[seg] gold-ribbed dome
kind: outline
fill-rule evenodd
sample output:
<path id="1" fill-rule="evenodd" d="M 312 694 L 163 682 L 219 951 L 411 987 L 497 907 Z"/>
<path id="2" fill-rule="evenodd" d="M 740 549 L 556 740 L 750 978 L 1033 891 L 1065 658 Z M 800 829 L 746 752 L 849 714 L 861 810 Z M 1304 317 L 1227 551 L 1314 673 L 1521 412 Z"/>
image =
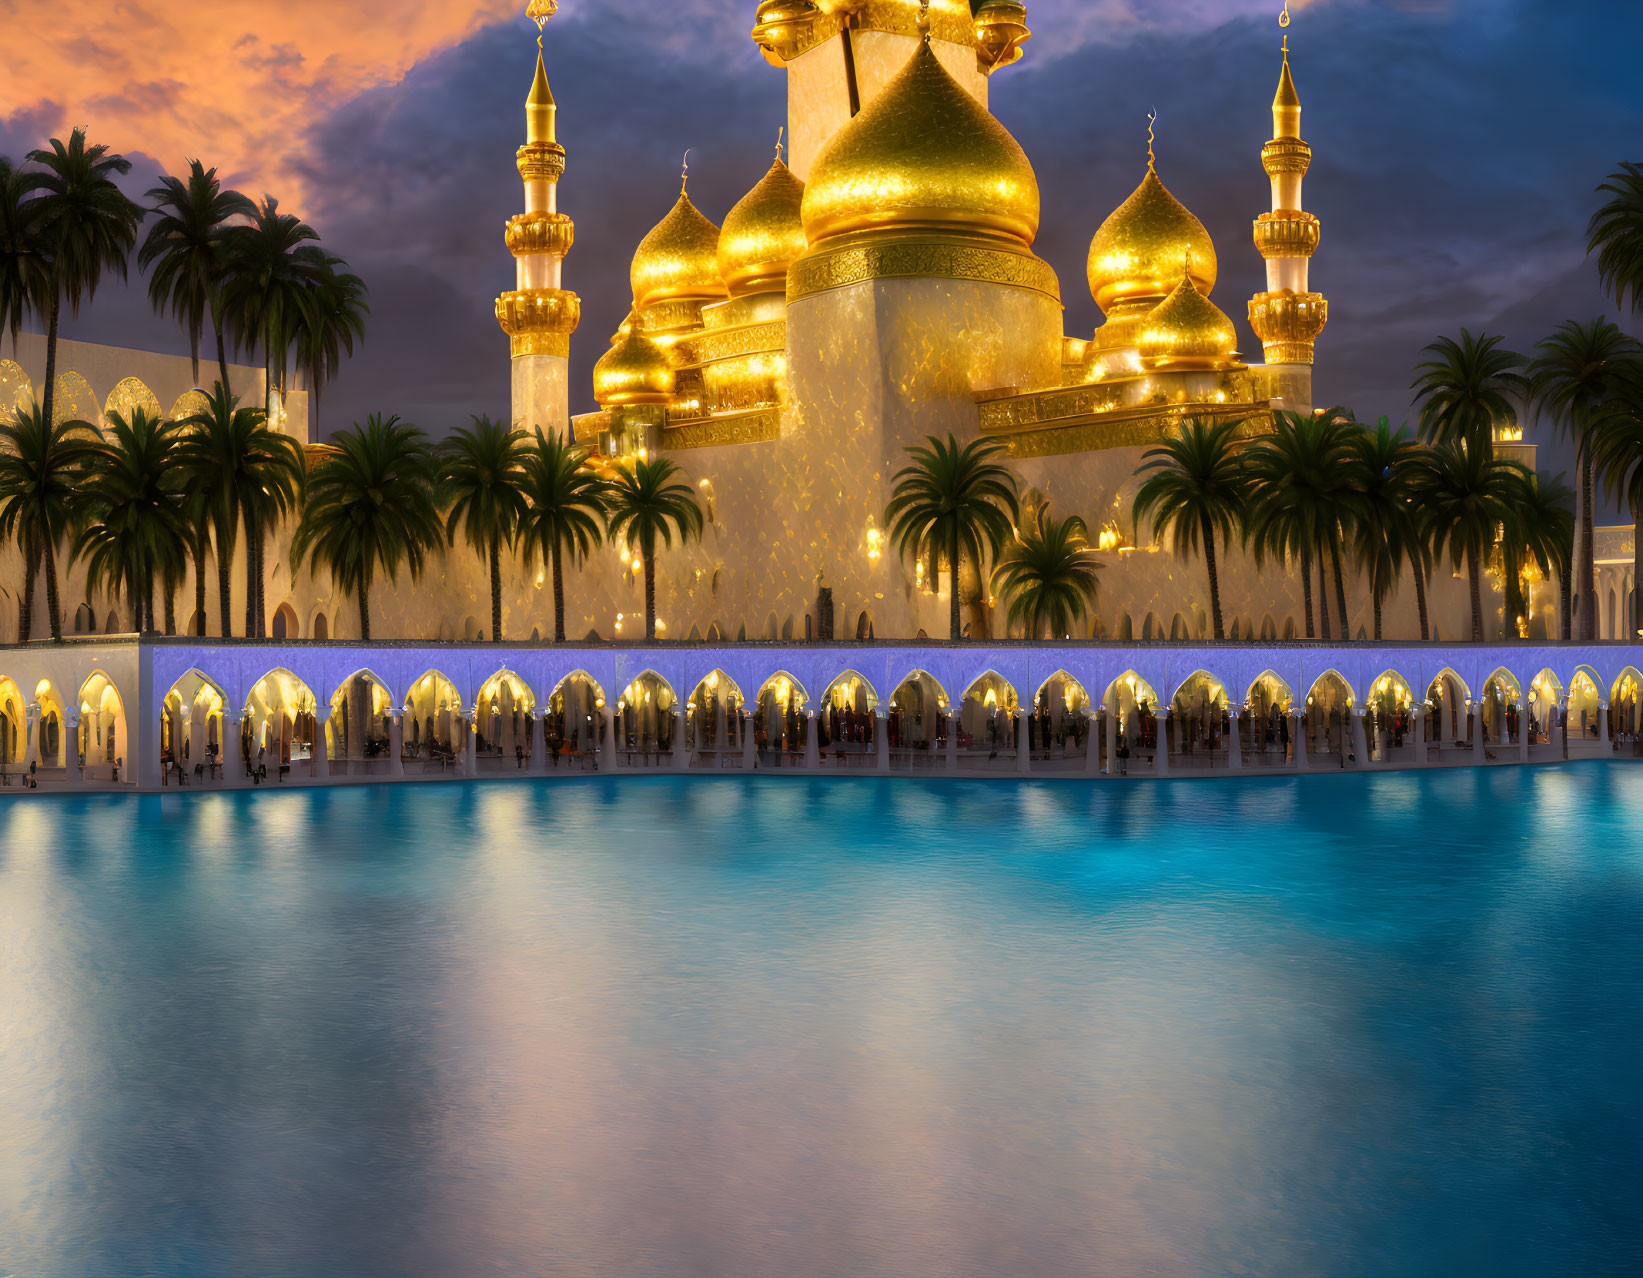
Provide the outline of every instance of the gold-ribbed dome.
<path id="1" fill-rule="evenodd" d="M 785 290 L 788 267 L 808 248 L 801 217 L 801 208 L 805 187 L 778 155 L 769 171 L 727 215 L 719 238 L 717 254 L 718 270 L 732 298 Z"/>
<path id="2" fill-rule="evenodd" d="M 1152 311 L 1140 328 L 1137 343 L 1142 360 L 1147 367 L 1159 370 L 1190 371 L 1220 370 L 1235 366 L 1236 331 L 1230 318 L 1199 291 L 1192 276 L 1184 272 L 1173 292 Z"/>
<path id="3" fill-rule="evenodd" d="M 636 307 L 642 309 L 660 302 L 675 300 L 707 300 L 724 298 L 727 294 L 716 263 L 720 229 L 698 210 L 682 190 L 677 202 L 665 218 L 646 235 L 632 258 L 631 283 Z"/>
<path id="4" fill-rule="evenodd" d="M 619 339 L 595 365 L 593 375 L 595 399 L 603 407 L 637 404 L 665 404 L 673 398 L 676 383 L 675 370 L 665 350 L 656 342 L 635 329 L 629 329 L 624 336 L 619 329 Z"/>
<path id="5" fill-rule="evenodd" d="M 1087 263 L 1088 280 L 1094 299 L 1109 318 L 1126 303 L 1149 301 L 1155 304 L 1169 294 L 1184 272 L 1190 275 L 1200 293 L 1209 295 L 1217 279 L 1217 260 L 1213 242 L 1203 223 L 1169 192 L 1150 164 L 1143 182 L 1119 208 L 1107 218 L 1092 240 Z"/>
<path id="6" fill-rule="evenodd" d="M 1011 134 L 953 79 L 925 39 L 907 64 L 866 108 L 837 133 L 814 167 L 802 201 L 803 226 L 811 245 L 844 233 L 882 228 L 966 231 L 1013 238 L 1029 246 L 1037 233 L 1040 211 L 1039 188 L 1029 159 Z"/>

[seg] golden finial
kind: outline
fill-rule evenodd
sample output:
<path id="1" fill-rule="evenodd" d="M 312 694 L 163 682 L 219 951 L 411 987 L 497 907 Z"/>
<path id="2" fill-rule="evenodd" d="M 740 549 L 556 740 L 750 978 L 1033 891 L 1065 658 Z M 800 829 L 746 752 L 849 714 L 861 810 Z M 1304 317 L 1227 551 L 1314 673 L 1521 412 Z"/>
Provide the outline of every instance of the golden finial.
<path id="1" fill-rule="evenodd" d="M 776 157 L 778 161 L 783 160 L 783 138 L 785 131 L 785 126 L 779 126 L 778 133 L 778 138 L 776 144 Z"/>
<path id="2" fill-rule="evenodd" d="M 1284 0 L 1281 13 L 1279 19 L 1279 24 L 1281 28 L 1287 28 L 1290 24 L 1292 19 L 1289 10 L 1289 5 L 1288 0 Z"/>
<path id="3" fill-rule="evenodd" d="M 930 8 L 930 0 L 921 0 L 918 21 L 918 29 L 926 43 L 930 38 L 931 31 Z"/>
<path id="4" fill-rule="evenodd" d="M 681 184 L 681 195 L 687 195 L 689 170 L 689 156 L 693 148 L 687 148 L 684 154 L 682 165 Z"/>
<path id="5" fill-rule="evenodd" d="M 528 0 L 525 10 L 526 16 L 538 26 L 538 46 L 542 49 L 546 23 L 557 13 L 558 0 Z"/>
<path id="6" fill-rule="evenodd" d="M 1154 152 L 1155 134 L 1155 124 L 1157 116 L 1156 109 L 1152 109 L 1148 116 L 1149 125 L 1148 130 L 1148 162 L 1149 172 L 1155 171 L 1155 156 Z"/>

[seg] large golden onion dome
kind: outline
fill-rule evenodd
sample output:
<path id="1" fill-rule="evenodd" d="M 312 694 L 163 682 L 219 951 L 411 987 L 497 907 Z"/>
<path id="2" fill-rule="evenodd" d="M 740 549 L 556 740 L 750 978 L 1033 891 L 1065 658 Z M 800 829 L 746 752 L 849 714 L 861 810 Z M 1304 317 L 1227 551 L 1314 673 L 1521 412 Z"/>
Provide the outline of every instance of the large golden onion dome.
<path id="1" fill-rule="evenodd" d="M 1139 332 L 1137 343 L 1145 367 L 1162 371 L 1198 371 L 1219 370 L 1235 367 L 1236 330 L 1230 318 L 1199 291 L 1192 276 L 1185 271 L 1173 292 L 1148 315 Z"/>
<path id="2" fill-rule="evenodd" d="M 732 298 L 785 290 L 788 268 L 808 247 L 800 213 L 806 185 L 793 174 L 779 154 L 768 172 L 728 214 L 718 240 L 717 259 L 719 273 Z"/>
<path id="3" fill-rule="evenodd" d="M 727 294 L 716 263 L 720 229 L 697 209 L 683 190 L 677 202 L 665 218 L 644 237 L 631 262 L 631 282 L 636 307 L 641 309 L 663 301 L 723 299 Z"/>
<path id="4" fill-rule="evenodd" d="M 832 236 L 880 228 L 963 231 L 1009 237 L 1030 246 L 1039 226 L 1040 194 L 1031 162 L 1011 134 L 947 72 L 926 39 L 906 65 L 867 107 L 839 131 L 815 164 L 802 201 L 803 226 L 811 246 Z"/>
<path id="5" fill-rule="evenodd" d="M 603 407 L 637 404 L 667 404 L 675 393 L 676 379 L 674 367 L 666 351 L 656 342 L 633 327 L 623 335 L 619 329 L 619 339 L 595 365 L 593 376 L 595 399 Z"/>
<path id="6" fill-rule="evenodd" d="M 1109 318 L 1126 303 L 1146 301 L 1154 303 L 1168 295 L 1184 273 L 1189 274 L 1200 293 L 1209 295 L 1217 279 L 1217 260 L 1213 242 L 1203 223 L 1169 192 L 1151 166 L 1139 187 L 1103 224 L 1092 240 L 1087 263 L 1088 280 L 1094 299 Z"/>

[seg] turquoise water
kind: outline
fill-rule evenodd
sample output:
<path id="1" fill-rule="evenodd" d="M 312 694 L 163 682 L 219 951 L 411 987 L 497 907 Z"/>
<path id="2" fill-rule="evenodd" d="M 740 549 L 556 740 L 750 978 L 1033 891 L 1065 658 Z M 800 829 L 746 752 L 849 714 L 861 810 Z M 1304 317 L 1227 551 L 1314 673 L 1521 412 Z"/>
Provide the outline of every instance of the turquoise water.
<path id="1" fill-rule="evenodd" d="M 1616 1274 L 1643 1267 L 1643 767 L 1589 766 L 1130 785 L 660 778 L 0 803 L 0 1276 L 86 1278 L 144 1275 L 841 1274 Z"/>

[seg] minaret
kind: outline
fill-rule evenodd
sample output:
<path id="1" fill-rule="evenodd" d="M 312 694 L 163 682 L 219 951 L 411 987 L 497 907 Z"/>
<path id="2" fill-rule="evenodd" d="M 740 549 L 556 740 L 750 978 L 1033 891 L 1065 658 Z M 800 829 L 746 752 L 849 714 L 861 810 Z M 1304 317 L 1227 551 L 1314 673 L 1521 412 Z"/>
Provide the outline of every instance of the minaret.
<path id="1" fill-rule="evenodd" d="M 1248 311 L 1251 327 L 1264 344 L 1266 364 L 1271 371 L 1269 392 L 1292 411 L 1310 412 L 1312 405 L 1311 370 L 1314 360 L 1314 341 L 1327 323 L 1327 300 L 1309 289 L 1309 261 L 1320 244 L 1321 228 L 1318 218 L 1302 209 L 1302 184 L 1311 160 L 1311 148 L 1300 136 L 1301 106 L 1290 70 L 1286 35 L 1280 81 L 1273 105 L 1274 134 L 1262 149 L 1263 166 L 1271 181 L 1271 212 L 1262 215 L 1254 222 L 1254 242 L 1267 264 L 1267 290 L 1252 297 Z M 1281 25 L 1288 26 L 1287 3 Z"/>
<path id="2" fill-rule="evenodd" d="M 517 151 L 517 168 L 524 185 L 525 212 L 508 220 L 505 236 L 507 247 L 516 260 L 516 289 L 497 298 L 497 320 L 509 337 L 512 366 L 512 421 L 515 428 L 562 432 L 569 431 L 568 364 L 569 341 L 580 320 L 580 297 L 560 287 L 563 260 L 574 243 L 573 220 L 557 211 L 557 184 L 565 169 L 565 152 L 556 139 L 556 107 L 547 78 L 542 51 L 542 30 L 557 9 L 557 0 L 530 0 L 525 12 L 539 27 L 539 52 L 533 84 L 526 103 L 526 143 Z"/>

